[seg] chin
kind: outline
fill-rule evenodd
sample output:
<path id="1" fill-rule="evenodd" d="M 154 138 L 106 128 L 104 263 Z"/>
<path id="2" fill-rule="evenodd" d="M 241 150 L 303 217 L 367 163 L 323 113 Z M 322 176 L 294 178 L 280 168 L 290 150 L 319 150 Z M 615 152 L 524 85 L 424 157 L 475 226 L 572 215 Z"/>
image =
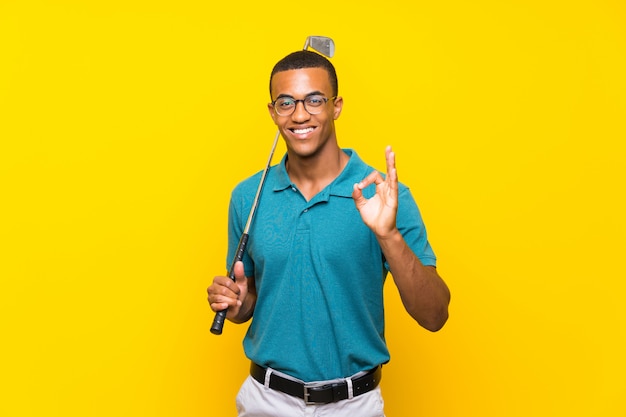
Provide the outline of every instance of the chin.
<path id="1" fill-rule="evenodd" d="M 316 146 L 310 146 L 304 145 L 306 146 L 292 146 L 288 148 L 290 152 L 296 156 L 303 158 L 311 157 L 316 155 L 320 152 L 320 148 Z"/>

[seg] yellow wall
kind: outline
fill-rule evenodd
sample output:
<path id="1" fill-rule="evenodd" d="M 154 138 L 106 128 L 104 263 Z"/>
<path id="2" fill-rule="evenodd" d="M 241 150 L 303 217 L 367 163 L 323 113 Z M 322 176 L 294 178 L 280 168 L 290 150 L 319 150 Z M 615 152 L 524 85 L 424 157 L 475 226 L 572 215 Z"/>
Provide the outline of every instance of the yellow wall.
<path id="1" fill-rule="evenodd" d="M 431 334 L 413 324 L 401 308 L 394 286 L 388 286 L 388 337 L 393 356 L 382 380 L 388 416 L 626 416 L 625 267 L 624 175 L 626 128 L 626 7 L 623 1 L 409 1 L 225 2 L 217 7 L 206 1 L 0 1 L 0 237 L 0 320 L 2 337 L 0 416 L 234 416 L 234 397 L 248 367 L 240 346 L 245 327 L 228 324 L 221 338 L 209 334 L 210 314 L 204 292 L 213 275 L 224 272 L 226 208 L 233 185 L 264 166 L 275 130 L 266 112 L 268 74 L 275 60 L 303 46 L 306 35 L 329 35 L 337 42 L 336 64 L 345 105 L 338 127 L 341 144 L 356 148 L 368 162 L 383 168 L 384 145 L 393 144 L 398 154 L 399 177 L 414 190 L 439 258 L 439 268 L 452 290 L 451 320 L 440 333 Z"/>

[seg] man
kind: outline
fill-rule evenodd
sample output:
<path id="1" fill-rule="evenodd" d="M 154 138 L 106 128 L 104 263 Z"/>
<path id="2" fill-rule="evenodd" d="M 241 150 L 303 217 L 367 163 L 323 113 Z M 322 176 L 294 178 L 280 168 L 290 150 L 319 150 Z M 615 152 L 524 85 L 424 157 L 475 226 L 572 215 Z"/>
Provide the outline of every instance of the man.
<path id="1" fill-rule="evenodd" d="M 253 318 L 244 340 L 244 351 L 251 360 L 251 375 L 244 383 L 237 397 L 239 417 L 324 415 L 341 416 L 385 416 L 380 388 L 381 366 L 390 359 L 384 336 L 383 287 L 387 272 L 391 272 L 406 310 L 422 326 L 431 331 L 438 331 L 448 319 L 449 290 L 435 269 L 436 258 L 428 241 L 419 211 L 407 187 L 398 182 L 394 154 L 389 146 L 385 151 L 387 170 L 386 178 L 362 161 L 353 150 L 339 148 L 334 123 L 342 113 L 343 99 L 338 94 L 337 79 L 334 67 L 325 57 L 310 51 L 298 51 L 287 56 L 277 63 L 270 78 L 271 102 L 267 109 L 286 143 L 287 152 L 280 163 L 269 170 L 250 234 L 250 239 L 243 261 L 235 265 L 236 282 L 225 276 L 216 276 L 207 291 L 211 310 L 218 311 L 228 308 L 227 320 L 240 324 Z M 261 172 L 239 184 L 232 193 L 229 211 L 229 261 L 233 258 L 259 183 Z"/>

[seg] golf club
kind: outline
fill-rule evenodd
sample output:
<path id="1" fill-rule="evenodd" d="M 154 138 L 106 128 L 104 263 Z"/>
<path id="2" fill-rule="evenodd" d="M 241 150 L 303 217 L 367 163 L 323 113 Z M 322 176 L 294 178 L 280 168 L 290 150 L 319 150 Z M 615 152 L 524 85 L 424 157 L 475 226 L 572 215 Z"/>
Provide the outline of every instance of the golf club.
<path id="1" fill-rule="evenodd" d="M 249 213 L 245 227 L 239 241 L 235 255 L 229 271 L 229 277 L 235 282 L 235 276 L 234 269 L 236 262 L 241 261 L 243 258 L 249 237 L 249 232 L 256 209 L 258 205 L 265 179 L 270 167 L 273 155 L 281 132 L 277 130 L 266 166 L 261 177 L 251 209 Z M 302 49 L 306 51 L 311 48 L 324 55 L 330 58 L 334 55 L 335 46 L 333 41 L 330 37 L 316 36 L 308 36 Z M 216 313 L 210 330 L 212 334 L 221 336 L 226 316 L 227 308 Z"/>

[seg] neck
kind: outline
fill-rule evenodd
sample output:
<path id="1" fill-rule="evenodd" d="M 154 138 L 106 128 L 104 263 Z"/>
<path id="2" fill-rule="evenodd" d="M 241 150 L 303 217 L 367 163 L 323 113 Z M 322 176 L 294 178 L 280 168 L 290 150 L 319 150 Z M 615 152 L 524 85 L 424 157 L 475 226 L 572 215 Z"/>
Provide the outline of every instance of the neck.
<path id="1" fill-rule="evenodd" d="M 288 152 L 288 156 L 286 164 L 286 168 L 290 178 L 297 186 L 302 194 L 309 200 L 334 180 L 342 171 L 350 157 L 338 147 L 337 147 L 323 154 L 309 157 L 302 157 Z"/>

